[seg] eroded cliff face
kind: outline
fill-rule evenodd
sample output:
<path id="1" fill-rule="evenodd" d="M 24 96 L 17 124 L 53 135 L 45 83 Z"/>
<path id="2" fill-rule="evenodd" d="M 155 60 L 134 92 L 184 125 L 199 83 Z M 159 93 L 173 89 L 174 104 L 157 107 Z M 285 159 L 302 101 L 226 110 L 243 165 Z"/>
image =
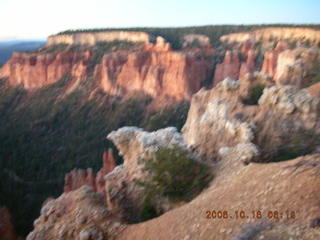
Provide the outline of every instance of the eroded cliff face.
<path id="1" fill-rule="evenodd" d="M 285 51 L 279 54 L 275 76 L 275 80 L 277 84 L 286 85 L 294 85 L 300 87 L 308 83 L 308 75 L 315 64 L 320 63 L 320 51 L 315 48 L 297 48 L 297 49 Z"/>
<path id="2" fill-rule="evenodd" d="M 0 78 L 7 78 L 10 86 L 15 86 L 20 85 L 27 89 L 33 89 L 40 88 L 59 81 L 64 76 L 69 76 L 70 80 L 67 92 L 72 91 L 80 81 L 92 81 L 96 88 L 100 88 L 110 95 L 122 96 L 138 92 L 142 92 L 155 98 L 170 98 L 176 100 L 183 100 L 190 99 L 192 94 L 199 90 L 203 86 L 203 82 L 209 78 L 212 68 L 210 61 L 211 51 L 207 52 L 199 49 L 179 52 L 171 51 L 170 46 L 163 38 L 158 37 L 155 44 L 148 43 L 138 50 L 129 51 L 121 50 L 116 50 L 109 53 L 105 53 L 100 63 L 95 63 L 94 60 L 98 53 L 93 50 L 73 50 L 69 48 L 55 53 L 48 53 L 45 50 L 33 53 L 15 53 L 11 59 L 4 65 L 0 71 Z"/>
<path id="3" fill-rule="evenodd" d="M 312 29 L 306 28 L 288 28 L 275 27 L 271 28 L 264 28 L 257 30 L 249 32 L 238 33 L 234 33 L 220 37 L 220 41 L 225 41 L 230 43 L 233 42 L 244 42 L 248 40 L 255 41 L 268 41 L 271 39 L 285 40 L 302 41 L 306 39 L 310 40 L 311 42 L 316 43 L 320 42 L 320 31 Z"/>
<path id="4" fill-rule="evenodd" d="M 161 97 L 165 96 L 172 97 L 178 100 L 186 99 L 190 99 L 192 95 L 202 87 L 204 82 L 210 75 L 211 66 L 206 57 L 206 53 L 200 51 L 178 52 L 167 51 L 166 52 L 142 51 L 131 53 L 133 52 L 112 53 L 104 56 L 101 64 L 96 67 L 95 72 L 95 77 L 100 83 L 104 91 L 113 95 L 124 95 L 136 91 L 141 91 L 148 94 L 153 97 Z"/>
<path id="5" fill-rule="evenodd" d="M 64 75 L 69 74 L 76 82 L 86 75 L 86 71 L 91 55 L 90 51 L 79 51 L 75 52 L 69 51 L 62 51 L 57 53 L 43 53 L 39 52 L 33 53 L 14 53 L 12 57 L 0 70 L 0 78 L 7 78 L 10 86 L 15 86 L 20 85 L 26 89 L 33 89 L 40 88 L 59 81 Z"/>
<path id="6" fill-rule="evenodd" d="M 272 77 L 276 84 L 284 85 L 289 84 L 302 87 L 310 85 L 310 77 L 308 77 L 313 71 L 312 69 L 320 62 L 319 57 L 319 50 L 316 43 L 320 42 L 316 36 L 320 35 L 318 30 L 307 29 L 307 32 L 312 32 L 315 34 L 304 34 L 305 29 L 300 29 L 300 32 L 295 29 L 280 29 L 282 28 L 270 29 L 267 28 L 247 33 L 239 33 L 222 36 L 221 41 L 227 45 L 227 49 L 233 49 L 226 51 L 223 62 L 216 66 L 213 82 L 213 86 L 227 77 L 235 79 L 241 78 L 248 74 L 256 71 L 265 73 Z"/>
<path id="7" fill-rule="evenodd" d="M 47 46 L 57 45 L 58 44 L 79 45 L 83 45 L 92 46 L 100 42 L 124 41 L 129 42 L 136 42 L 149 43 L 152 37 L 148 34 L 143 32 L 138 32 L 118 31 L 106 31 L 108 32 L 85 33 L 77 33 L 69 34 L 53 35 L 48 37 Z"/>

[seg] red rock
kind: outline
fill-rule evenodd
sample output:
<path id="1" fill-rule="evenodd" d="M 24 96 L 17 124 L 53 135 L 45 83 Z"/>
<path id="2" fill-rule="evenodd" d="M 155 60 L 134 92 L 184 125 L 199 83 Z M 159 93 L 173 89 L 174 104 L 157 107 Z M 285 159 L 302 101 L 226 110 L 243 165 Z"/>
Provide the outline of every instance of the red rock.
<path id="1" fill-rule="evenodd" d="M 284 41 L 280 41 L 277 45 L 274 50 L 268 51 L 265 52 L 264 59 L 261 71 L 262 72 L 266 73 L 271 76 L 274 77 L 276 73 L 277 63 L 279 54 L 284 51 L 288 49 L 289 49 L 289 45 L 285 42 Z"/>
<path id="2" fill-rule="evenodd" d="M 57 53 L 14 53 L 12 57 L 3 67 L 0 72 L 0 77 L 7 78 L 9 81 L 9 85 L 14 86 L 21 84 L 25 89 L 30 89 L 39 88 L 56 82 L 62 78 L 65 74 L 69 74 L 76 79 L 82 76 L 86 73 L 86 67 L 84 67 L 90 56 L 90 51 L 78 51 L 74 52 L 70 51 L 62 51 Z"/>
<path id="3" fill-rule="evenodd" d="M 120 52 L 108 54 L 104 56 L 102 63 L 97 66 L 95 70 L 95 77 L 102 87 L 104 91 L 112 95 L 118 95 L 122 96 L 134 92 L 143 92 L 150 95 L 155 98 L 160 98 L 165 96 L 173 98 L 177 100 L 190 99 L 193 93 L 197 92 L 202 86 L 204 80 L 208 78 L 211 67 L 209 62 L 201 51 L 175 52 L 171 51 L 165 52 L 143 51 L 137 52 Z"/>
<path id="4" fill-rule="evenodd" d="M 96 180 L 97 192 L 105 192 L 105 185 L 104 176 L 110 172 L 116 167 L 116 163 L 115 159 L 113 155 L 112 149 L 109 149 L 108 152 L 104 152 L 103 157 L 103 166 L 97 174 Z"/>
<path id="5" fill-rule="evenodd" d="M 165 42 L 164 38 L 158 37 L 156 44 L 147 44 L 144 50 L 130 51 L 117 51 L 105 54 L 100 64 L 95 65 L 94 77 L 95 83 L 97 88 L 102 88 L 107 94 L 123 96 L 123 95 L 138 92 L 148 94 L 155 98 L 168 97 L 178 100 L 189 100 L 192 94 L 198 91 L 202 86 L 204 81 L 210 76 L 211 64 L 207 57 L 208 52 L 195 50 L 178 52 L 176 51 L 170 51 L 170 44 Z M 22 85 L 26 89 L 36 89 L 57 82 L 62 77 L 67 74 L 71 76 L 70 83 L 76 83 L 83 79 L 88 78 L 87 72 L 92 66 L 90 62 L 94 53 L 89 50 L 81 51 L 64 50 L 57 53 L 49 53 L 41 52 L 33 53 L 14 53 L 13 57 L 0 69 L 0 78 L 8 78 L 10 86 Z"/>
<path id="6" fill-rule="evenodd" d="M 84 185 L 88 185 L 92 187 L 93 191 L 100 192 L 104 192 L 105 187 L 104 184 L 104 176 L 108 173 L 112 171 L 116 166 L 115 158 L 113 156 L 112 150 L 110 149 L 109 148 L 108 152 L 104 152 L 103 157 L 103 165 L 99 172 L 98 172 L 96 178 L 91 168 L 86 170 L 79 169 L 75 169 L 65 175 L 65 179 L 64 192 L 65 193 L 76 190 L 77 189 Z"/>
<path id="7" fill-rule="evenodd" d="M 246 62 L 241 64 L 240 72 L 239 74 L 239 78 L 241 78 L 245 76 L 245 75 L 249 73 L 253 73 L 256 69 L 255 63 L 255 59 L 256 55 L 255 56 L 255 51 L 251 49 L 247 53 L 247 58 Z"/>
<path id="8" fill-rule="evenodd" d="M 235 79 L 237 79 L 239 78 L 240 68 L 240 63 L 239 56 L 237 51 L 231 51 L 227 50 L 225 56 L 223 63 L 217 65 L 214 77 L 213 84 L 214 86 L 219 82 L 223 80 L 228 77 Z"/>

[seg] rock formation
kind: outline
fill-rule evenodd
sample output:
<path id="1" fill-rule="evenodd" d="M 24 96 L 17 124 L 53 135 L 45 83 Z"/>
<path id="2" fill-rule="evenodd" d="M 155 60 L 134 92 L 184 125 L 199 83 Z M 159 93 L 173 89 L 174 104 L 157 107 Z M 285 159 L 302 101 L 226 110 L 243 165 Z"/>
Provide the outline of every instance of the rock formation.
<path id="1" fill-rule="evenodd" d="M 90 186 L 93 190 L 97 192 L 104 193 L 105 185 L 104 180 L 104 176 L 110 172 L 116 167 L 116 163 L 112 153 L 112 149 L 109 149 L 108 152 L 104 152 L 103 157 L 103 165 L 99 172 L 98 172 L 96 178 L 91 168 L 86 170 L 79 169 L 75 169 L 65 175 L 65 178 L 64 193 L 67 193 L 74 190 L 78 189 L 84 185 L 86 185 Z"/>
<path id="2" fill-rule="evenodd" d="M 192 154 L 184 142 L 181 135 L 175 128 L 171 127 L 152 132 L 146 132 L 141 129 L 134 127 L 124 127 L 116 131 L 111 132 L 107 137 L 115 144 L 119 150 L 119 154 L 124 157 L 124 163 L 121 165 L 116 167 L 112 172 L 105 176 L 105 186 L 108 209 L 116 215 L 121 217 L 124 221 L 134 222 L 139 219 L 139 214 L 143 199 L 144 199 L 144 193 L 142 188 L 136 184 L 136 180 L 144 180 L 147 178 L 146 174 L 142 169 L 144 165 L 141 163 L 141 159 L 147 159 L 153 155 L 160 147 L 170 147 L 186 149 Z M 167 204 L 166 199 L 159 199 L 159 208 L 163 212 L 168 211 L 172 206 Z"/>
<path id="3" fill-rule="evenodd" d="M 255 61 L 256 55 L 255 51 L 253 49 L 249 49 L 247 53 L 247 57 L 246 62 L 242 63 L 241 64 L 240 72 L 239 74 L 239 78 L 241 78 L 243 77 L 247 74 L 252 73 L 255 71 L 256 71 L 256 65 Z"/>
<path id="4" fill-rule="evenodd" d="M 289 48 L 288 44 L 284 41 L 281 41 L 277 43 L 276 47 L 272 50 L 266 51 L 264 54 L 264 59 L 262 67 L 261 72 L 266 73 L 271 76 L 274 77 L 276 73 L 276 70 L 278 62 L 278 57 L 280 53 L 288 49 L 290 49 Z"/>
<path id="5" fill-rule="evenodd" d="M 65 239 L 84 240 L 94 239 L 97 240 L 111 239 L 119 234 L 124 225 L 118 222 L 117 219 L 112 216 L 108 210 L 103 195 L 95 192 L 88 186 L 84 186 L 76 190 L 63 194 L 58 198 L 48 202 L 42 207 L 40 217 L 34 221 L 34 230 L 28 235 L 27 240 L 61 240 Z"/>
<path id="6" fill-rule="evenodd" d="M 79 51 L 75 52 L 69 51 L 62 51 L 57 53 L 14 53 L 10 60 L 0 70 L 0 78 L 8 78 L 9 85 L 12 86 L 22 85 L 26 89 L 40 88 L 59 81 L 62 77 L 68 74 L 76 81 L 80 80 L 86 73 L 87 66 L 90 55 L 90 51 Z"/>
<path id="7" fill-rule="evenodd" d="M 108 152 L 104 152 L 103 157 L 103 165 L 102 167 L 97 174 L 95 182 L 97 192 L 100 192 L 105 194 L 105 182 L 104 177 L 109 173 L 113 171 L 113 170 L 116 166 L 116 162 L 111 149 L 109 149 Z"/>
<path id="8" fill-rule="evenodd" d="M 68 87 L 64 92 L 69 93 L 78 86 L 80 81 L 86 81 L 92 77 L 90 72 L 93 68 L 93 84 L 95 84 L 95 88 L 100 88 L 110 95 L 122 96 L 128 94 L 139 92 L 150 95 L 155 98 L 169 98 L 177 100 L 187 100 L 191 98 L 191 95 L 200 89 L 206 79 L 209 78 L 212 68 L 210 61 L 207 56 L 213 53 L 195 49 L 188 51 L 180 52 L 170 51 L 170 44 L 165 41 L 162 37 L 157 37 L 155 44 L 149 43 L 145 44 L 140 50 L 123 51 L 117 50 L 105 54 L 101 61 L 95 64 L 94 60 L 97 54 L 94 49 L 80 50 L 74 50 L 69 47 L 64 50 L 53 53 L 49 53 L 44 50 L 32 53 L 15 53 L 11 59 L 0 70 L 0 78 L 7 78 L 10 86 L 22 85 L 26 89 L 37 89 L 57 82 L 64 76 L 69 76 Z"/>
<path id="9" fill-rule="evenodd" d="M 312 96 L 320 98 L 320 82 L 314 84 L 308 88 L 307 89 Z"/>
<path id="10" fill-rule="evenodd" d="M 209 75 L 211 67 L 208 61 L 203 57 L 202 52 L 198 51 L 182 52 L 156 52 L 146 51 L 144 52 L 127 52 L 106 54 L 103 58 L 102 63 L 97 66 L 95 70 L 95 77 L 100 83 L 104 91 L 112 95 L 124 95 L 136 91 L 141 91 L 154 97 L 161 97 L 165 96 L 173 98 L 177 100 L 190 99 L 191 95 L 200 89 L 204 81 Z"/>
<path id="11" fill-rule="evenodd" d="M 222 36 L 219 40 L 230 43 L 235 42 L 244 42 L 250 40 L 255 42 L 260 41 L 268 41 L 271 39 L 285 40 L 296 41 L 303 41 L 307 39 L 311 42 L 316 43 L 320 42 L 320 31 L 315 29 L 305 28 L 287 28 L 276 27 L 272 28 L 264 28 L 256 30 L 250 32 L 234 33 Z"/>
<path id="12" fill-rule="evenodd" d="M 197 152 L 209 161 L 215 161 L 218 157 L 226 158 L 227 154 L 232 154 L 232 158 L 240 157 L 244 162 L 253 161 L 271 161 L 284 149 L 279 150 L 280 146 L 292 146 L 293 142 L 300 142 L 295 148 L 289 151 L 297 151 L 301 148 L 308 152 L 312 152 L 320 143 L 316 136 L 319 134 L 320 124 L 319 116 L 320 110 L 320 100 L 310 96 L 307 90 L 301 90 L 292 86 L 266 88 L 259 100 L 258 105 L 246 105 L 246 99 L 257 89 L 254 87 L 262 84 L 267 85 L 266 78 L 263 83 L 261 78 L 256 77 L 252 79 L 246 78 L 236 81 L 227 78 L 211 90 L 201 90 L 193 97 L 187 120 L 185 125 L 182 130 L 184 139 L 188 145 L 196 149 Z M 250 80 L 250 84 L 246 83 Z"/>
<path id="13" fill-rule="evenodd" d="M 224 61 L 216 66 L 213 82 L 214 87 L 217 84 L 221 81 L 228 77 L 235 79 L 239 78 L 240 67 L 240 63 L 239 56 L 237 51 L 228 51 L 230 50 L 226 51 Z"/>
<path id="14" fill-rule="evenodd" d="M 61 34 L 59 35 L 53 35 L 48 37 L 47 46 L 55 45 L 59 44 L 78 45 L 86 45 L 91 46 L 101 42 L 123 41 L 130 42 L 137 42 L 148 43 L 151 41 L 151 37 L 149 34 L 142 32 L 115 31 L 114 31 L 108 31 L 104 32 L 82 33 Z"/>
<path id="15" fill-rule="evenodd" d="M 308 73 L 312 68 L 316 64 L 320 64 L 320 50 L 311 48 L 310 49 L 306 48 L 297 48 L 293 50 L 288 50 L 281 53 L 278 58 L 276 71 L 275 78 L 276 83 L 282 85 L 291 84 L 300 87 L 308 83 Z"/>
<path id="16" fill-rule="evenodd" d="M 211 46 L 210 39 L 208 36 L 199 34 L 188 34 L 183 37 L 183 41 L 184 39 L 182 46 L 183 48 L 192 47 L 195 45 L 195 47 L 208 48 L 212 47 Z"/>

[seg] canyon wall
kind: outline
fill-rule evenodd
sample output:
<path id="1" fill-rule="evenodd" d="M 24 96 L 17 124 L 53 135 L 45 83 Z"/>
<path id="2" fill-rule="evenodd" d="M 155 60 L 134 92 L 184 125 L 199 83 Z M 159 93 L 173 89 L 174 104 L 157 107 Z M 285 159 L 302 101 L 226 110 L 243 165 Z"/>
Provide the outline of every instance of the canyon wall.
<path id="1" fill-rule="evenodd" d="M 264 28 L 250 32 L 234 33 L 222 36 L 220 39 L 221 41 L 230 43 L 233 42 L 244 42 L 248 40 L 259 41 L 267 41 L 271 39 L 286 40 L 297 41 L 304 40 L 308 40 L 313 43 L 317 43 L 320 42 L 320 31 L 318 30 L 307 28 L 289 28 L 275 27 L 270 28 Z"/>
<path id="2" fill-rule="evenodd" d="M 178 100 L 185 99 L 190 99 L 192 95 L 202 87 L 204 82 L 210 75 L 212 68 L 209 61 L 205 58 L 206 54 L 204 54 L 200 51 L 180 52 L 166 51 L 168 52 L 141 51 L 139 52 L 125 52 L 113 53 L 105 55 L 101 63 L 95 68 L 95 78 L 99 80 L 104 91 L 113 95 L 124 95 L 134 91 L 142 91 L 153 97 L 158 97 L 165 96 L 172 97 Z"/>
<path id="3" fill-rule="evenodd" d="M 75 45 L 85 45 L 92 46 L 100 42 L 124 41 L 129 42 L 135 42 L 150 43 L 151 37 L 149 34 L 142 32 L 115 31 L 107 31 L 105 32 L 82 33 L 63 34 L 59 35 L 55 35 L 49 36 L 46 45 L 49 46 L 60 44 Z"/>
<path id="4" fill-rule="evenodd" d="M 22 85 L 26 89 L 33 89 L 40 88 L 59 81 L 64 75 L 69 74 L 76 80 L 79 80 L 81 77 L 86 75 L 86 69 L 91 55 L 90 51 L 79 51 L 75 52 L 65 51 L 54 53 L 25 53 L 15 52 L 8 62 L 0 69 L 0 78 L 7 78 L 10 86 Z"/>
<path id="5" fill-rule="evenodd" d="M 12 57 L 0 70 L 0 78 L 7 78 L 10 86 L 15 86 L 20 85 L 27 89 L 35 89 L 43 87 L 59 81 L 63 76 L 68 75 L 70 78 L 68 83 L 69 89 L 73 89 L 80 81 L 94 78 L 93 82 L 96 88 L 102 88 L 106 93 L 111 95 L 122 96 L 133 93 L 140 92 L 147 94 L 155 98 L 167 97 L 178 100 L 190 99 L 192 94 L 199 90 L 203 86 L 203 82 L 208 79 L 212 71 L 212 67 L 210 61 L 211 51 L 205 51 L 198 49 L 191 49 L 187 51 L 176 52 L 171 50 L 170 44 L 165 41 L 162 37 L 158 37 L 155 44 L 149 43 L 137 50 L 118 50 L 106 52 L 103 55 L 100 62 L 95 62 L 95 58 L 98 53 L 94 49 L 80 50 L 73 50 L 69 48 L 60 51 L 54 52 L 41 51 L 28 53 L 15 53 Z"/>

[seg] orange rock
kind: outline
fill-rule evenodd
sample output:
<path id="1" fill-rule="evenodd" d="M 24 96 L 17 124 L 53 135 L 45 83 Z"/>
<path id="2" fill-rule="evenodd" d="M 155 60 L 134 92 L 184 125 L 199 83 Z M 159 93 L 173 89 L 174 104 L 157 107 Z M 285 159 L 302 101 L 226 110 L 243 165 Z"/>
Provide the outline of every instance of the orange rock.
<path id="1" fill-rule="evenodd" d="M 75 52 L 69 51 L 62 51 L 57 53 L 23 53 L 15 52 L 12 57 L 3 67 L 0 71 L 0 77 L 8 78 L 10 86 L 22 85 L 26 89 L 30 89 L 39 88 L 56 82 L 62 78 L 65 74 L 69 74 L 76 79 L 84 75 L 86 72 L 85 62 L 90 58 L 90 51 L 79 51 Z"/>
<path id="2" fill-rule="evenodd" d="M 143 92 L 150 95 L 155 98 L 166 96 L 174 98 L 177 100 L 190 99 L 192 94 L 198 91 L 202 86 L 203 82 L 209 75 L 211 67 L 208 60 L 204 56 L 201 51 L 175 52 L 171 51 L 164 52 L 150 51 L 140 51 L 138 52 L 120 52 L 108 54 L 104 56 L 102 63 L 97 66 L 95 70 L 95 77 L 102 87 L 104 91 L 112 95 L 124 95 L 133 92 Z"/>
<path id="3" fill-rule="evenodd" d="M 288 49 L 289 49 L 289 45 L 285 42 L 284 41 L 280 41 L 277 45 L 274 50 L 268 51 L 265 52 L 264 59 L 261 71 L 262 72 L 266 73 L 271 76 L 274 77 L 276 73 L 276 71 L 278 59 L 279 54 L 284 51 Z"/>
<path id="4" fill-rule="evenodd" d="M 192 94 L 198 91 L 202 86 L 204 81 L 210 76 L 211 64 L 207 57 L 208 53 L 204 51 L 197 50 L 177 52 L 175 51 L 170 51 L 170 44 L 165 42 L 164 38 L 158 37 L 156 44 L 152 44 L 146 45 L 146 49 L 137 51 L 117 51 L 106 54 L 103 58 L 101 64 L 95 65 L 94 75 L 95 83 L 104 90 L 107 94 L 124 96 L 124 94 L 131 93 L 140 92 L 151 95 L 154 98 L 167 97 L 178 100 L 186 100 L 190 99 Z M 42 52 L 32 53 L 14 53 L 13 57 L 0 69 L 0 78 L 8 78 L 10 86 L 22 85 L 26 89 L 31 89 L 40 88 L 56 82 L 67 73 L 70 76 L 73 83 L 88 77 L 87 72 L 92 66 L 90 60 L 94 53 L 88 50 L 78 51 L 65 50 L 57 53 L 46 53 Z"/>
<path id="5" fill-rule="evenodd" d="M 65 179 L 64 192 L 65 193 L 75 190 L 83 186 L 83 185 L 87 185 L 91 186 L 94 191 L 99 192 L 104 192 L 105 187 L 104 184 L 104 176 L 108 173 L 112 171 L 116 166 L 115 158 L 113 156 L 112 150 L 110 149 L 109 148 L 108 152 L 104 152 L 103 157 L 103 166 L 98 173 L 96 177 L 91 169 L 84 170 L 80 169 L 75 169 L 65 175 Z"/>
<path id="6" fill-rule="evenodd" d="M 253 73 L 256 69 L 255 63 L 255 59 L 256 55 L 255 56 L 255 51 L 251 49 L 247 53 L 247 58 L 246 62 L 241 64 L 240 72 L 239 74 L 239 78 L 241 78 L 245 76 L 245 75 L 249 73 Z"/>
<path id="7" fill-rule="evenodd" d="M 213 84 L 214 86 L 221 81 L 228 77 L 235 79 L 239 79 L 240 67 L 240 63 L 239 56 L 237 51 L 231 51 L 227 50 L 225 56 L 223 63 L 217 65 L 214 77 Z"/>
<path id="8" fill-rule="evenodd" d="M 103 166 L 97 174 L 96 178 L 96 182 L 97 192 L 101 192 L 104 193 L 105 191 L 105 185 L 104 176 L 110 172 L 116 167 L 116 163 L 115 159 L 113 155 L 112 149 L 109 149 L 108 152 L 104 152 L 103 157 Z"/>

